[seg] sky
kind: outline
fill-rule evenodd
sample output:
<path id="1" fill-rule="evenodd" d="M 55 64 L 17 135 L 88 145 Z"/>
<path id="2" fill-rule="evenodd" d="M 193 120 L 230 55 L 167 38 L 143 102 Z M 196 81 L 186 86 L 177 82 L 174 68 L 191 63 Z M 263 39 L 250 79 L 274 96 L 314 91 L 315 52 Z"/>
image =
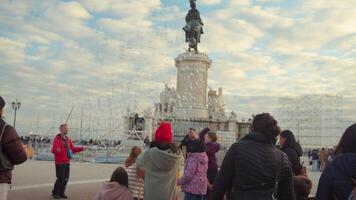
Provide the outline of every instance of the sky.
<path id="1" fill-rule="evenodd" d="M 8 104 L 17 99 L 23 103 L 18 113 L 17 128 L 23 133 L 34 129 L 39 118 L 39 127 L 43 132 L 65 120 L 72 107 L 74 107 L 72 123 L 77 125 L 81 110 L 91 122 L 106 118 L 110 110 L 114 110 L 113 116 L 124 116 L 127 107 L 141 111 L 159 101 L 159 94 L 164 88 L 165 84 L 175 87 L 176 81 L 176 69 L 174 65 L 174 58 L 187 49 L 182 28 L 185 24 L 184 18 L 189 8 L 188 0 L 107 0 L 103 1 L 91 0 L 64 1 L 54 0 L 47 1 L 27 0 L 0 0 L 0 95 L 4 97 Z M 311 94 L 321 94 L 342 95 L 344 99 L 344 117 L 352 121 L 356 121 L 356 22 L 356 3 L 352 0 L 197 0 L 197 5 L 204 23 L 204 30 L 199 47 L 200 51 L 207 53 L 213 62 L 209 72 L 208 85 L 213 88 L 223 87 L 227 111 L 235 111 L 240 119 L 249 117 L 252 113 L 273 112 L 278 106 L 278 97 Z M 5 117 L 8 122 L 12 123 L 14 111 L 7 105 Z"/>

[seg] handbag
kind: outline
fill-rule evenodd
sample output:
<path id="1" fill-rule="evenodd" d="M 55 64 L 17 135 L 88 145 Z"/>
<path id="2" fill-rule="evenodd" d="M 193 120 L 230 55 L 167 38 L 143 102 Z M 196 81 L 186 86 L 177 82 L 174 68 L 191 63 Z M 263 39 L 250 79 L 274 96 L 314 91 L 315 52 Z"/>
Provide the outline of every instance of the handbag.
<path id="1" fill-rule="evenodd" d="M 1 142 L 2 142 L 3 135 L 5 130 L 8 125 L 6 124 L 5 124 L 2 129 L 0 137 L 0 172 L 9 171 L 14 169 L 14 165 L 9 161 L 8 157 L 4 154 L 3 150 L 3 146 Z"/>

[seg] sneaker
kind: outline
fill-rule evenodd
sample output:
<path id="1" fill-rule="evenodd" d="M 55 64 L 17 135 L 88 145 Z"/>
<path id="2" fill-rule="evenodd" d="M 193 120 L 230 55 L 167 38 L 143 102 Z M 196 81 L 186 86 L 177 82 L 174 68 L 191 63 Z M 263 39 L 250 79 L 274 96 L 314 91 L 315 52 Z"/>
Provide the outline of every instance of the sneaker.
<path id="1" fill-rule="evenodd" d="M 60 199 L 62 198 L 58 195 L 53 195 L 53 199 Z"/>

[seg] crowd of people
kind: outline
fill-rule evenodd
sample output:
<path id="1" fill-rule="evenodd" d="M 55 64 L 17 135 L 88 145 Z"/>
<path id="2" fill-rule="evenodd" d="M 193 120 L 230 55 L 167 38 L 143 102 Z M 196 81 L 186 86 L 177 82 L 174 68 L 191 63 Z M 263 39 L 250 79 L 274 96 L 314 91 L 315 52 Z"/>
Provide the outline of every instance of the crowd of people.
<path id="1" fill-rule="evenodd" d="M 147 150 L 143 151 L 141 147 L 134 146 L 123 167 L 117 167 L 109 180 L 103 183 L 93 199 L 94 200 L 178 200 L 179 191 L 183 192 L 184 200 L 305 200 L 309 199 L 324 200 L 354 200 L 356 196 L 356 123 L 347 128 L 334 151 L 323 149 L 309 151 L 309 155 L 314 169 L 314 163 L 322 172 L 315 197 L 309 197 L 313 184 L 308 177 L 307 171 L 300 158 L 303 154 L 302 148 L 296 140 L 292 131 L 288 130 L 281 131 L 276 120 L 269 113 L 263 113 L 255 116 L 252 122 L 250 133 L 231 146 L 226 154 L 219 168 L 216 155 L 221 148 L 218 142 L 217 127 L 213 122 L 199 133 L 193 128 L 188 129 L 186 136 L 178 146 L 173 141 L 172 125 L 168 122 L 161 121 Z M 27 158 L 21 139 L 17 134 L 15 129 L 0 118 L 0 199 L 6 200 L 11 182 L 11 173 L 13 166 L 25 162 Z M 66 190 L 70 172 L 70 161 L 74 154 L 87 149 L 74 146 L 68 134 L 68 124 L 61 124 L 60 133 L 54 138 L 52 148 L 55 159 L 56 180 L 52 192 L 53 199 L 67 199 Z M 0 96 L 0 115 L 2 116 L 5 102 Z"/>
<path id="2" fill-rule="evenodd" d="M 324 171 L 328 165 L 332 163 L 335 157 L 335 148 L 331 149 L 321 148 L 322 149 L 317 149 L 309 150 L 308 153 L 309 163 L 312 167 L 312 171 Z"/>
<path id="3" fill-rule="evenodd" d="M 140 150 L 133 148 L 130 157 L 136 158 L 136 167 L 127 170 L 125 177 L 128 181 L 126 192 L 131 195 L 120 199 L 173 200 L 177 199 L 177 190 L 179 186 L 184 195 L 184 200 L 221 200 L 225 199 L 234 200 L 278 200 L 305 200 L 309 199 L 324 200 L 351 200 L 355 199 L 356 165 L 356 145 L 352 145 L 356 142 L 356 124 L 349 127 L 343 135 L 336 149 L 333 161 L 327 164 L 320 164 L 324 170 L 319 182 L 316 197 L 309 197 L 313 184 L 309 178 L 305 167 L 299 158 L 304 154 L 301 147 L 290 130 L 281 131 L 276 120 L 269 114 L 263 113 L 255 116 L 253 120 L 250 134 L 231 146 L 224 159 L 220 169 L 217 167 L 216 154 L 221 146 L 217 142 L 217 137 L 212 124 L 198 134 L 194 128 L 190 128 L 179 147 L 172 143 L 172 126 L 167 122 L 162 122 L 156 132 L 155 137 L 148 150 L 141 154 Z M 96 199 L 106 199 L 105 195 L 110 195 L 110 191 L 105 194 L 105 185 L 109 183 L 104 183 Z M 183 174 L 179 175 L 180 164 L 184 162 Z M 130 185 L 130 180 L 133 180 L 134 190 Z M 128 163 L 132 163 L 134 159 L 130 158 Z M 323 149 L 317 152 L 322 155 Z M 278 148 L 276 143 L 279 138 Z M 143 191 L 143 195 L 137 191 Z"/>

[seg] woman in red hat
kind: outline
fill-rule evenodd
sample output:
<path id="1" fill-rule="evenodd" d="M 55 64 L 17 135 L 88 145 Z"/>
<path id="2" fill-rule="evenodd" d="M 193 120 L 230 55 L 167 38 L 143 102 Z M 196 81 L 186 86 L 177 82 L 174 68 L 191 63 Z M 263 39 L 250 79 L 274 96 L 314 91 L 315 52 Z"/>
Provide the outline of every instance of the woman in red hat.
<path id="1" fill-rule="evenodd" d="M 143 153 L 137 158 L 136 163 L 138 168 L 145 171 L 144 190 L 144 200 L 173 200 L 175 197 L 176 186 L 177 180 L 176 174 L 179 168 L 183 162 L 183 158 L 182 154 L 180 150 L 176 145 L 172 143 L 172 129 L 171 125 L 167 122 L 161 122 L 161 123 L 155 134 L 154 139 L 150 144 L 150 148 Z"/>

